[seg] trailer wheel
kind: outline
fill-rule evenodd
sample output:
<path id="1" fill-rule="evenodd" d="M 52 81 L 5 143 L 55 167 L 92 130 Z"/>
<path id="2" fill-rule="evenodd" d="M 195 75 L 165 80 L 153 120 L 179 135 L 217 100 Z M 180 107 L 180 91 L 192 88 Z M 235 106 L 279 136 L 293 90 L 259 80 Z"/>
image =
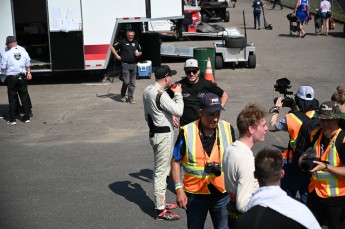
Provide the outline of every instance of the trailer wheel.
<path id="1" fill-rule="evenodd" d="M 256 66 L 256 55 L 254 54 L 250 54 L 248 60 L 248 68 L 255 68 Z"/>
<path id="2" fill-rule="evenodd" d="M 224 22 L 229 22 L 230 20 L 230 15 L 229 11 L 226 11 L 225 14 Z"/>
<path id="3" fill-rule="evenodd" d="M 228 48 L 242 48 L 246 47 L 247 43 L 247 39 L 245 38 L 240 37 L 240 38 L 225 37 L 225 46 Z"/>
<path id="4" fill-rule="evenodd" d="M 218 69 L 222 69 L 223 67 L 223 59 L 221 55 L 216 55 L 215 58 L 215 68 Z"/>

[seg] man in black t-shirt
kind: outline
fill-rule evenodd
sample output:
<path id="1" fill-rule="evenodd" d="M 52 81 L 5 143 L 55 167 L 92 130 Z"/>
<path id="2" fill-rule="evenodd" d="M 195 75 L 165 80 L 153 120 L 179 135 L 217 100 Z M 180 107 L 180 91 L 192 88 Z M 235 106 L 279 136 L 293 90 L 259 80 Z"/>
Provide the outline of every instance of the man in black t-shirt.
<path id="1" fill-rule="evenodd" d="M 138 42 L 134 38 L 136 33 L 132 30 L 128 30 L 126 33 L 126 39 L 121 40 L 115 43 L 111 48 L 112 53 L 114 54 L 117 60 L 121 61 L 122 67 L 122 72 L 123 82 L 121 90 L 121 102 L 127 102 L 131 104 L 135 104 L 135 101 L 133 100 L 133 96 L 135 88 L 136 77 L 137 73 L 137 66 L 136 64 L 137 60 L 142 54 L 141 48 Z M 121 55 L 120 56 L 116 50 L 116 49 L 120 49 Z M 128 88 L 128 97 L 126 100 L 126 93 Z"/>
<path id="2" fill-rule="evenodd" d="M 209 92 L 218 95 L 221 99 L 221 104 L 224 108 L 228 98 L 228 94 L 224 91 L 214 83 L 205 79 L 205 78 L 199 78 L 200 70 L 198 66 L 198 61 L 195 59 L 188 59 L 185 64 L 184 71 L 185 69 L 186 77 L 179 81 L 182 87 L 182 93 L 184 104 L 184 111 L 182 116 L 179 121 L 175 116 L 174 119 L 174 126 L 176 127 L 185 125 L 200 118 L 198 111 L 200 108 L 200 98 L 204 96 L 204 94 Z"/>

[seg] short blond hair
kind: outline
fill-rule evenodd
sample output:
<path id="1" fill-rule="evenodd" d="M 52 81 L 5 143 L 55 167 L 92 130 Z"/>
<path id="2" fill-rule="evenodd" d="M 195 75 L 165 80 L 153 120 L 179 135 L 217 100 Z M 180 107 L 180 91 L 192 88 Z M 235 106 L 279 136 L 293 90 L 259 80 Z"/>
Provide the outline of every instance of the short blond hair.
<path id="1" fill-rule="evenodd" d="M 253 126 L 255 128 L 259 125 L 261 120 L 265 118 L 267 114 L 267 112 L 262 109 L 262 108 L 255 104 L 248 104 L 239 114 L 237 118 L 237 127 L 239 131 L 240 136 L 244 136 L 248 130 L 249 126 Z"/>

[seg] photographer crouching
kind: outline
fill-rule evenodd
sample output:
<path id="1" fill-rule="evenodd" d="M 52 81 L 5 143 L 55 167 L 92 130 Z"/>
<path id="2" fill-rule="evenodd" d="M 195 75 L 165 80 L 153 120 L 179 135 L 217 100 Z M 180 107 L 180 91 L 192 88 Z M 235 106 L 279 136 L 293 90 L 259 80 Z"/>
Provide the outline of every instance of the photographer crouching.
<path id="1" fill-rule="evenodd" d="M 314 117 L 319 119 L 321 128 L 316 129 L 311 133 L 308 144 L 310 147 L 299 159 L 299 166 L 309 169 L 312 174 L 309 185 L 307 205 L 313 213 L 321 226 L 328 220 L 328 228 L 345 228 L 345 131 L 339 127 L 339 121 L 345 118 L 345 114 L 340 112 L 337 103 L 330 101 L 321 104 L 320 108 Z"/>
<path id="2" fill-rule="evenodd" d="M 291 162 L 296 151 L 296 141 L 303 122 L 309 121 L 314 115 L 316 109 L 318 109 L 319 102 L 314 97 L 314 89 L 310 86 L 300 86 L 294 97 L 288 97 L 287 95 L 292 95 L 292 92 L 288 91 L 291 87 L 289 80 L 285 78 L 277 80 L 275 86 L 275 90 L 284 95 L 284 97 L 275 98 L 275 106 L 270 109 L 270 113 L 272 113 L 271 119 L 269 125 L 269 132 L 286 131 L 289 133 L 289 142 L 286 150 L 282 152 L 284 163 L 285 176 L 281 179 L 281 187 L 291 198 L 296 198 L 298 190 L 302 203 L 306 204 L 307 200 L 309 179 L 310 175 L 307 173 L 302 173 L 298 166 L 294 163 Z M 278 120 L 280 110 L 284 107 L 289 107 L 290 111 L 282 119 Z"/>

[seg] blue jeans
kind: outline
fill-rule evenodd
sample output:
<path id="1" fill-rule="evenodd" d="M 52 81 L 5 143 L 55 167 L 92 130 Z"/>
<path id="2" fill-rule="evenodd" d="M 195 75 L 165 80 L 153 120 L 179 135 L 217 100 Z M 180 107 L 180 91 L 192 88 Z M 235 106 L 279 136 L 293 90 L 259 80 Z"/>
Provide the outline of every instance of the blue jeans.
<path id="1" fill-rule="evenodd" d="M 211 194 L 207 195 L 197 194 L 193 194 L 187 193 L 188 201 L 186 213 L 187 213 L 187 224 L 189 229 L 203 229 L 205 221 L 207 217 L 207 213 L 209 212 L 215 229 L 228 229 L 228 212 L 226 206 L 230 199 L 228 193 L 222 194 Z"/>
<path id="2" fill-rule="evenodd" d="M 253 13 L 254 17 L 254 28 L 256 28 L 256 24 L 258 24 L 258 28 L 260 28 L 260 21 L 261 11 L 255 11 L 254 9 Z"/>
<path id="3" fill-rule="evenodd" d="M 285 164 L 283 167 L 285 174 L 283 178 L 281 180 L 281 188 L 288 193 L 286 194 L 291 197 L 296 199 L 297 191 L 299 192 L 300 197 L 300 201 L 305 204 L 307 203 L 308 192 L 308 188 L 310 181 L 310 176 L 308 173 L 304 173 L 300 171 L 300 170 L 290 163 L 291 164 Z"/>

